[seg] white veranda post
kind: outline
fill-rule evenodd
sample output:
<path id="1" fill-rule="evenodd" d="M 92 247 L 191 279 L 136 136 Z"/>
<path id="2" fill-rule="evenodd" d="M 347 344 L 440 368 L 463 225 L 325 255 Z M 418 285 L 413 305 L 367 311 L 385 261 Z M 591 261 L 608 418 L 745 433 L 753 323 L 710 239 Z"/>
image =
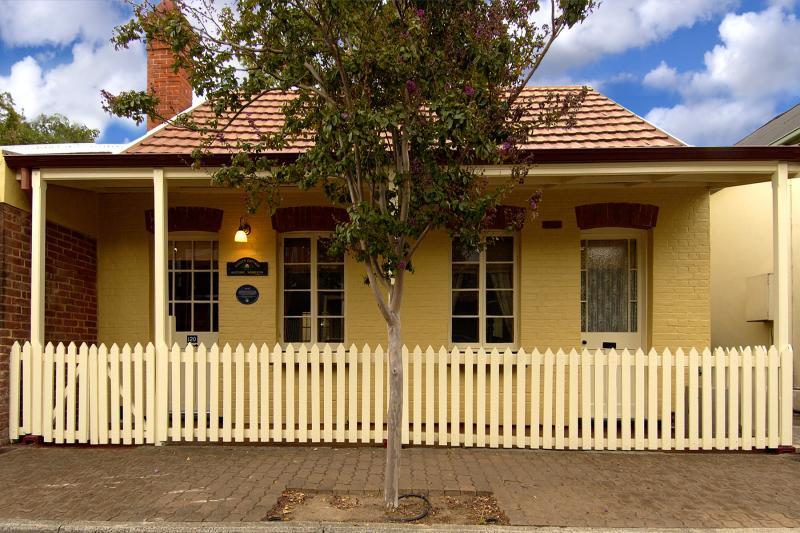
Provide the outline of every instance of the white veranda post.
<path id="1" fill-rule="evenodd" d="M 157 362 L 159 369 L 158 375 L 156 407 L 157 433 L 156 442 L 160 443 L 167 440 L 167 401 L 166 386 L 168 358 L 168 307 L 167 270 L 168 236 L 167 181 L 164 176 L 163 169 L 154 169 L 153 174 L 154 198 L 154 325 L 154 339 L 156 348 Z"/>
<path id="2" fill-rule="evenodd" d="M 31 263 L 30 340 L 35 361 L 40 361 L 41 351 L 44 345 L 45 327 L 45 258 L 46 218 L 46 192 L 47 184 L 42 178 L 40 170 L 32 170 L 32 195 L 31 242 Z M 33 372 L 34 390 L 41 390 L 42 370 L 42 364 L 33 364 Z M 36 409 L 33 413 L 32 420 L 32 429 L 35 434 L 41 434 L 42 427 L 41 410 Z"/>
<path id="3" fill-rule="evenodd" d="M 791 290 L 790 237 L 790 199 L 788 179 L 788 165 L 780 162 L 772 178 L 773 204 L 773 227 L 774 295 L 774 336 L 773 343 L 780 351 L 790 344 L 789 334 L 790 328 L 789 312 Z"/>

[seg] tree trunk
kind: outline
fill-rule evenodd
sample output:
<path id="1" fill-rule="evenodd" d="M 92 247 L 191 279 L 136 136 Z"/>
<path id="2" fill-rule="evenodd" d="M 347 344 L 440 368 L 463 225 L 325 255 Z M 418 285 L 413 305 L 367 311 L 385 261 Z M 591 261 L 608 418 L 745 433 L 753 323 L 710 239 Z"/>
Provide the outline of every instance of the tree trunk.
<path id="1" fill-rule="evenodd" d="M 389 395 L 387 423 L 387 447 L 384 496 L 387 508 L 395 509 L 398 505 L 400 466 L 403 382 L 402 347 L 401 325 L 399 316 L 395 314 L 388 324 Z"/>

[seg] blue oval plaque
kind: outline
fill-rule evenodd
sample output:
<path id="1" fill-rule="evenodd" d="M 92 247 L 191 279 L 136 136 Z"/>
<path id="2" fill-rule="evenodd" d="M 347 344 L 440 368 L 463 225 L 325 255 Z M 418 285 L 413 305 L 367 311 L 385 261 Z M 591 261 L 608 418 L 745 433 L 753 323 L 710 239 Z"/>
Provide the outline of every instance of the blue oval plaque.
<path id="1" fill-rule="evenodd" d="M 257 288 L 249 284 L 245 284 L 237 288 L 236 293 L 236 297 L 239 302 L 246 305 L 253 304 L 258 300 L 259 296 L 259 292 Z"/>

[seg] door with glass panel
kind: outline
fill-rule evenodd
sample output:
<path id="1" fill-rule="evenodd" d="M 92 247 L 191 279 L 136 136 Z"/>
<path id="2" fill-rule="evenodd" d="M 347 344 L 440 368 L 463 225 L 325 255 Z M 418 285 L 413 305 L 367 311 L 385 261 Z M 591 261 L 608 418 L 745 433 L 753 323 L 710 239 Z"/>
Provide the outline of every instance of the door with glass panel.
<path id="1" fill-rule="evenodd" d="M 344 258 L 341 253 L 337 254 L 330 251 L 331 240 L 326 236 L 319 235 L 297 236 L 292 235 L 283 237 L 282 297 L 283 314 L 282 341 L 288 343 L 344 343 Z"/>
<path id="2" fill-rule="evenodd" d="M 643 304 L 644 288 L 644 233 L 596 233 L 586 232 L 581 241 L 581 303 L 582 345 L 590 349 L 603 348 L 636 349 L 644 346 L 644 323 L 643 316 L 646 308 Z"/>
<path id="3" fill-rule="evenodd" d="M 214 240 L 169 240 L 168 274 L 169 312 L 172 318 L 173 328 L 172 341 L 183 347 L 189 344 L 198 345 L 203 342 L 207 347 L 217 342 L 219 327 L 219 297 L 218 242 Z"/>

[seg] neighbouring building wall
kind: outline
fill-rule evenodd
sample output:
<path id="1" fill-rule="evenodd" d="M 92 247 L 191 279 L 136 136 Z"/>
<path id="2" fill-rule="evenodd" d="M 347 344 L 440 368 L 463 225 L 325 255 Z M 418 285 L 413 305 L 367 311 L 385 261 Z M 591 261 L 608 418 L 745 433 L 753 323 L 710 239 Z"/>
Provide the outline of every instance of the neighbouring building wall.
<path id="1" fill-rule="evenodd" d="M 746 299 L 745 282 L 748 277 L 773 272 L 772 191 L 770 182 L 727 188 L 711 195 L 712 232 L 712 340 L 714 345 L 729 346 L 771 344 L 771 324 L 745 322 L 745 303 Z M 794 310 L 795 303 L 800 301 L 800 217 L 800 184 L 795 180 L 790 180 L 792 230 L 791 235 L 792 291 L 790 342 L 795 343 L 800 336 L 800 314 Z"/>
<path id="2" fill-rule="evenodd" d="M 711 230 L 712 268 L 712 345 L 717 346 L 728 346 L 767 345 L 771 343 L 771 328 L 769 323 L 747 322 L 745 317 L 746 281 L 748 277 L 772 272 L 773 263 L 772 250 L 772 191 L 769 182 L 723 189 L 711 195 L 712 226 Z"/>
<path id="3" fill-rule="evenodd" d="M 96 243 L 94 238 L 49 221 L 46 229 L 45 340 L 49 342 L 83 342 L 92 343 L 97 341 L 96 258 Z M 0 440 L 7 434 L 8 369 L 7 359 L 11 344 L 29 339 L 30 331 L 30 246 L 31 224 L 29 213 L 0 202 L 0 222 L 2 237 L 0 252 L 0 349 L 2 356 L 0 371 Z"/>
<path id="4" fill-rule="evenodd" d="M 50 186 L 47 193 L 48 213 L 46 231 L 45 340 L 49 342 L 97 342 L 96 274 L 95 203 L 94 193 L 61 187 Z M 0 157 L 0 176 L 3 180 L 0 190 L 0 305 L 0 441 L 6 441 L 8 432 L 8 357 L 13 342 L 30 339 L 30 244 L 31 228 L 30 203 L 27 193 L 21 190 L 14 172 L 8 169 Z"/>

